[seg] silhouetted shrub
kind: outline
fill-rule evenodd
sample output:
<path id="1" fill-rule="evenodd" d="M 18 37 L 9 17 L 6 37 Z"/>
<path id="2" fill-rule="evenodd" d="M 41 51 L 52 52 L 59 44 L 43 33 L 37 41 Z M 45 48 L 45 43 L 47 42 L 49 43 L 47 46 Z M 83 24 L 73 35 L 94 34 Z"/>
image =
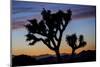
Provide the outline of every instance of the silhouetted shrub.
<path id="1" fill-rule="evenodd" d="M 72 55 L 73 55 L 76 49 L 84 47 L 86 45 L 86 41 L 85 43 L 83 35 L 80 35 L 78 40 L 78 38 L 77 38 L 76 34 L 72 34 L 72 35 L 69 36 L 69 35 L 66 36 L 66 40 L 68 44 L 72 49 Z M 80 43 L 77 43 L 77 39 L 78 41 Z"/>

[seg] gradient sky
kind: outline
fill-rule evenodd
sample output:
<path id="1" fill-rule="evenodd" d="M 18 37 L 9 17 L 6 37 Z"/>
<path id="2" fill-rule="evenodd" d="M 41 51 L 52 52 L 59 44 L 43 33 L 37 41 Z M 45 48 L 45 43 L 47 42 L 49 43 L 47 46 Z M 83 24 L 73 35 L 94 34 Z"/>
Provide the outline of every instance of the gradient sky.
<path id="1" fill-rule="evenodd" d="M 85 39 L 86 42 L 87 40 L 87 45 L 83 48 L 81 48 L 77 50 L 76 49 L 76 53 L 78 53 L 82 51 L 83 50 L 95 50 L 95 32 L 96 16 L 95 18 L 96 10 L 95 12 L 96 8 L 95 6 L 80 5 L 68 4 L 61 4 L 49 3 L 33 2 L 16 1 L 13 1 L 12 6 L 12 20 L 11 25 L 12 23 L 12 54 L 14 55 L 18 55 L 22 54 L 33 55 L 31 56 L 35 55 L 48 54 L 55 54 L 55 52 L 51 50 L 41 42 L 36 43 L 34 46 L 30 46 L 29 47 L 28 42 L 25 41 L 26 37 L 24 36 L 27 34 L 27 30 L 24 27 L 24 26 L 27 22 L 28 19 L 37 18 L 39 20 L 41 20 L 41 14 L 40 16 L 43 7 L 44 8 L 51 10 L 53 12 L 55 12 L 59 10 L 60 9 L 64 11 L 68 10 L 66 9 L 71 9 L 72 11 L 72 19 L 64 32 L 60 49 L 60 53 L 71 53 L 71 49 L 67 44 L 65 40 L 65 36 L 67 35 L 71 35 L 71 34 L 75 33 L 79 36 L 81 34 L 83 34 Z"/>

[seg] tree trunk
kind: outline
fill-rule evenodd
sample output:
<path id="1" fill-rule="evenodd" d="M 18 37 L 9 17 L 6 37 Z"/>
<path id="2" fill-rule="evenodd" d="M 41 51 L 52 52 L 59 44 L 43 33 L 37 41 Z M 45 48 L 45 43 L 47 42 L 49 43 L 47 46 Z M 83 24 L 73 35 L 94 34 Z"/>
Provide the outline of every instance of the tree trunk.
<path id="1" fill-rule="evenodd" d="M 56 52 L 57 60 L 57 62 L 61 62 L 61 59 L 59 50 L 54 51 Z"/>
<path id="2" fill-rule="evenodd" d="M 72 55 L 74 55 L 75 51 L 75 49 L 72 49 Z"/>

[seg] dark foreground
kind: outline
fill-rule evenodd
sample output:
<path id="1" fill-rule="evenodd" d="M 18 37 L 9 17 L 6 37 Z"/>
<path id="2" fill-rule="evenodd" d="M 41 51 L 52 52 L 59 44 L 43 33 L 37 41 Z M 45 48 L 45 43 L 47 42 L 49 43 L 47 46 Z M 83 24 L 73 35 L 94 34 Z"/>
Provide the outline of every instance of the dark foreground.
<path id="1" fill-rule="evenodd" d="M 52 64 L 65 63 L 70 63 L 79 62 L 83 62 L 96 61 L 96 51 L 92 51 L 88 50 L 89 51 L 83 51 L 78 54 L 71 55 L 65 54 L 61 54 L 61 59 L 62 57 L 61 62 L 57 62 L 56 57 L 53 55 L 43 55 L 36 57 L 38 56 L 32 56 L 22 55 L 16 56 L 12 56 L 12 65 L 13 67 L 18 66 L 22 66 L 35 65 L 39 65 L 48 64 Z"/>

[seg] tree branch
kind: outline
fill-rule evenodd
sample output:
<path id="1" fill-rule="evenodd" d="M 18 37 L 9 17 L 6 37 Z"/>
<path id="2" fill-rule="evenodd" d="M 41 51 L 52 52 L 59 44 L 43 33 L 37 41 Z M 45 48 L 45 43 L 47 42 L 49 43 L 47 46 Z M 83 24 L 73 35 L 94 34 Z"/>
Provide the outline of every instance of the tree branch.
<path id="1" fill-rule="evenodd" d="M 44 40 L 41 38 L 40 39 L 46 46 L 52 50 L 54 50 L 54 48 L 49 44 L 51 43 L 48 43 Z"/>
<path id="2" fill-rule="evenodd" d="M 56 43 L 55 43 L 54 39 L 51 39 L 52 44 L 53 42 L 54 47 L 56 47 Z"/>

